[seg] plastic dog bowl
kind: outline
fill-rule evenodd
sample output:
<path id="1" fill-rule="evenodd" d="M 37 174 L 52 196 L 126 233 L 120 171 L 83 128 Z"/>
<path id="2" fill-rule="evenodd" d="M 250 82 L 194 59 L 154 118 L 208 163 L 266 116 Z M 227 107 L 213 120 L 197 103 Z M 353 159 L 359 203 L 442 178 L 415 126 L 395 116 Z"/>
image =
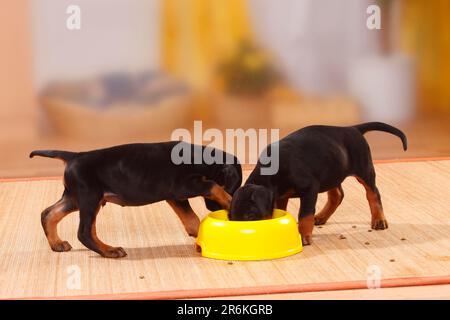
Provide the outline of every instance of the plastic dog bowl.
<path id="1" fill-rule="evenodd" d="M 302 243 L 300 235 L 298 231 L 296 220 L 286 211 L 275 209 L 273 213 L 272 219 L 255 221 L 229 221 L 227 211 L 221 210 L 210 213 L 200 224 L 199 233 L 196 242 L 197 248 L 201 250 L 202 256 L 215 259 L 228 260 L 263 260 L 280 258 L 289 256 L 302 251 Z"/>

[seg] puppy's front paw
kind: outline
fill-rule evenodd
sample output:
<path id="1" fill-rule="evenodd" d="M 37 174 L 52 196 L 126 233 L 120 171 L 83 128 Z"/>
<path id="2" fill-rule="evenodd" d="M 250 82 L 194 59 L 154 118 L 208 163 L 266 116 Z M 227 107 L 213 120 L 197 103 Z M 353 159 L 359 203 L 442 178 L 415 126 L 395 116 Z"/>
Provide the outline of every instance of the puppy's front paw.
<path id="1" fill-rule="evenodd" d="M 198 230 L 196 231 L 189 231 L 187 232 L 190 237 L 192 237 L 196 238 L 198 235 Z"/>
<path id="2" fill-rule="evenodd" d="M 372 221 L 371 226 L 372 229 L 377 230 L 383 230 L 388 228 L 388 224 L 387 220 L 383 219 L 379 219 Z"/>
<path id="3" fill-rule="evenodd" d="M 314 225 L 324 225 L 327 221 L 327 219 L 323 217 L 317 216 L 315 216 L 314 219 Z"/>
<path id="4" fill-rule="evenodd" d="M 102 253 L 102 256 L 109 258 L 121 258 L 127 256 L 127 254 L 123 248 L 119 247 L 111 247 L 111 248 Z"/>
<path id="5" fill-rule="evenodd" d="M 302 218 L 300 216 L 298 226 L 298 230 L 301 236 L 303 245 L 308 245 L 312 244 L 312 237 L 314 225 L 314 214 L 313 216 L 312 214 Z"/>
<path id="6" fill-rule="evenodd" d="M 198 233 L 200 222 L 198 219 L 193 223 L 185 226 L 185 229 L 188 235 L 192 237 L 197 237 L 198 235 Z"/>
<path id="7" fill-rule="evenodd" d="M 303 246 L 311 245 L 312 243 L 312 235 L 301 235 L 302 241 Z"/>
<path id="8" fill-rule="evenodd" d="M 51 249 L 56 252 L 66 252 L 71 250 L 72 248 L 72 246 L 68 243 L 70 242 L 65 241 L 61 241 L 56 243 L 52 245 L 51 244 Z"/>

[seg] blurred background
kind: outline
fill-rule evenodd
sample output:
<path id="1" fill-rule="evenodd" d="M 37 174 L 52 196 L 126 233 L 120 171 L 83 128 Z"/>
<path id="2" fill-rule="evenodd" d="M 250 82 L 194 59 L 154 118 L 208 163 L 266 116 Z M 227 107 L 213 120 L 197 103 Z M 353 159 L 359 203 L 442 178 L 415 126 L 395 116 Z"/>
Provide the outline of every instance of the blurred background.
<path id="1" fill-rule="evenodd" d="M 397 138 L 381 133 L 367 134 L 375 159 L 450 156 L 450 0 L 386 0 L 382 1 L 350 0 L 213 0 L 4 0 L 0 5 L 0 177 L 19 177 L 61 175 L 63 166 L 59 161 L 44 159 L 27 159 L 30 150 L 47 148 L 80 151 L 124 143 L 168 140 L 175 128 L 192 128 L 194 120 L 203 120 L 203 128 L 279 128 L 281 137 L 307 124 L 347 125 L 365 121 L 384 121 L 402 128 L 409 137 L 410 149 L 404 154 Z M 71 4 L 81 8 L 81 29 L 70 30 L 66 24 L 71 15 L 66 10 Z M 381 10 L 381 30 L 367 28 L 367 20 L 373 12 L 366 9 L 375 3 Z"/>

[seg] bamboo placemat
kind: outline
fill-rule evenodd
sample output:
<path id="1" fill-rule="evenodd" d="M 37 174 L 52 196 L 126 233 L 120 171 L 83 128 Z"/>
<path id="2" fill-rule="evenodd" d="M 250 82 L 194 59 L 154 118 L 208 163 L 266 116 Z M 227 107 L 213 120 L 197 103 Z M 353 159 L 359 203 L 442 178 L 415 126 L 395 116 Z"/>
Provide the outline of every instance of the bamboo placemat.
<path id="1" fill-rule="evenodd" d="M 0 298 L 32 297 L 59 297 L 72 296 L 122 298 L 175 298 L 283 292 L 296 292 L 345 288 L 357 288 L 365 285 L 369 266 L 378 266 L 381 271 L 382 282 L 388 286 L 450 283 L 450 160 L 436 161 L 387 163 L 376 165 L 377 179 L 389 225 L 389 230 L 369 232 L 370 213 L 363 189 L 353 178 L 348 178 L 343 185 L 345 196 L 343 203 L 327 224 L 321 228 L 314 228 L 314 245 L 306 247 L 302 253 L 286 258 L 270 261 L 230 262 L 203 258 L 193 249 L 194 240 L 186 235 L 180 222 L 165 202 L 142 207 L 122 207 L 107 203 L 98 216 L 97 231 L 100 238 L 110 245 L 123 246 L 129 255 L 125 258 L 117 260 L 103 258 L 85 248 L 77 239 L 78 213 L 72 213 L 59 224 L 60 237 L 70 242 L 74 249 L 68 253 L 55 253 L 50 250 L 40 224 L 40 211 L 58 200 L 64 188 L 60 180 L 6 181 L 0 183 Z M 194 209 L 201 217 L 208 213 L 201 199 L 197 198 L 191 201 Z M 291 200 L 287 209 L 296 217 L 299 205 L 299 200 Z M 318 210 L 324 205 L 325 197 L 320 195 Z M 80 288 L 74 287 L 74 275 L 79 280 Z"/>

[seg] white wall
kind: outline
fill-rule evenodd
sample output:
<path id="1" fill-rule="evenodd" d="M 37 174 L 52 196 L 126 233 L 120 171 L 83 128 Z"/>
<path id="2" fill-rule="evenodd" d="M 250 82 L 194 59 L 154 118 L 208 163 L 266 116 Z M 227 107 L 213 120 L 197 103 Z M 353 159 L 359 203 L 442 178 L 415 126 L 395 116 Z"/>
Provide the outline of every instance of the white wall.
<path id="1" fill-rule="evenodd" d="M 34 46 L 35 50 L 35 83 L 40 88 L 50 80 L 65 77 L 79 77 L 114 70 L 137 70 L 145 68 L 158 68 L 160 42 L 159 38 L 160 0 L 32 0 L 32 5 Z M 366 29 L 366 7 L 375 0 L 247 0 L 254 28 L 261 41 L 270 48 L 279 59 L 288 77 L 294 86 L 308 92 L 325 93 L 347 90 L 347 72 L 352 63 L 361 57 L 377 51 L 377 32 Z M 70 31 L 66 29 L 66 9 L 69 4 L 78 4 L 82 11 L 82 27 L 80 31 Z"/>
<path id="2" fill-rule="evenodd" d="M 249 0 L 254 27 L 262 42 L 272 48 L 273 52 L 279 59 L 286 73 L 294 86 L 308 92 L 319 93 L 326 93 L 347 90 L 347 73 L 350 66 L 361 57 L 372 54 L 378 51 L 377 38 L 377 31 L 368 30 L 366 26 L 366 9 L 374 0 Z"/>
<path id="3" fill-rule="evenodd" d="M 34 54 L 34 77 L 37 88 L 41 88 L 49 81 L 54 79 L 83 77 L 97 74 L 104 71 L 139 70 L 157 67 L 159 54 L 159 0 L 31 0 L 32 31 Z M 79 5 L 81 9 L 82 22 L 80 30 L 71 31 L 66 28 L 66 9 L 70 4 Z"/>

